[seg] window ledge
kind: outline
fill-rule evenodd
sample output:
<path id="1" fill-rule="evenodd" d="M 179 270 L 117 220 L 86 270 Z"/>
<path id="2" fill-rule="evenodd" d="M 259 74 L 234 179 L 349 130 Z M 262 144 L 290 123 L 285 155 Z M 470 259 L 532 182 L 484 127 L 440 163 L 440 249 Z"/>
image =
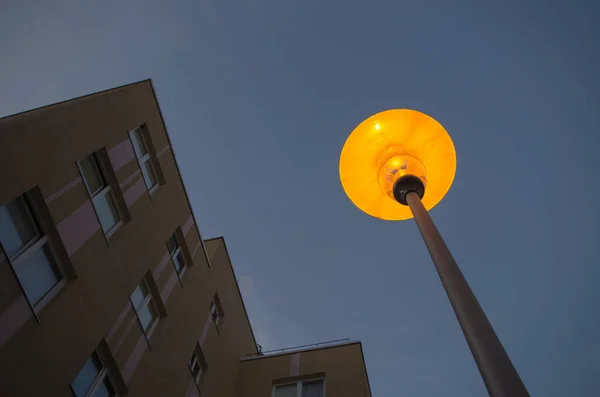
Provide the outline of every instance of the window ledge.
<path id="1" fill-rule="evenodd" d="M 51 288 L 37 304 L 33 305 L 33 309 L 35 313 L 35 316 L 38 322 L 42 322 L 41 321 L 38 316 L 42 309 L 59 294 L 59 293 L 67 283 L 67 279 L 63 278 L 55 285 Z"/>
<path id="2" fill-rule="evenodd" d="M 180 272 L 177 273 L 181 286 L 182 288 L 183 286 L 183 284 L 182 284 L 184 276 L 187 272 L 188 265 L 184 265 Z"/>
<path id="3" fill-rule="evenodd" d="M 152 196 L 158 189 L 160 185 L 161 184 L 157 183 L 150 188 L 148 190 L 149 195 L 151 195 Z"/>
<path id="4" fill-rule="evenodd" d="M 117 230 L 119 230 L 124 223 L 125 222 L 121 219 L 110 229 L 106 232 L 104 232 L 105 237 L 107 241 L 112 237 Z"/>

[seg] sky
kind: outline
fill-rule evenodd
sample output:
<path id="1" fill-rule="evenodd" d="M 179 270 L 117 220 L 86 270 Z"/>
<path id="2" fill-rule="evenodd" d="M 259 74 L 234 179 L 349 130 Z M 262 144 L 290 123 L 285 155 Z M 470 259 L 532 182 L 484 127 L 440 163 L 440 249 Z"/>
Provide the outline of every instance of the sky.
<path id="1" fill-rule="evenodd" d="M 384 222 L 361 212 L 346 198 L 338 178 L 338 156 L 347 136 L 365 117 L 389 108 L 415 108 L 436 118 L 452 136 L 458 156 L 457 178 L 445 199 L 430 212 L 532 396 L 596 396 L 600 386 L 600 288 L 600 215 L 594 199 L 599 196 L 600 102 L 600 4 L 592 1 L 439 1 L 275 0 L 117 1 L 89 2 L 60 0 L 52 2 L 5 0 L 0 8 L 0 116 L 152 77 L 200 230 L 205 238 L 224 235 L 258 342 L 271 349 L 344 338 L 362 340 L 373 396 L 486 396 L 485 388 L 414 222 Z"/>

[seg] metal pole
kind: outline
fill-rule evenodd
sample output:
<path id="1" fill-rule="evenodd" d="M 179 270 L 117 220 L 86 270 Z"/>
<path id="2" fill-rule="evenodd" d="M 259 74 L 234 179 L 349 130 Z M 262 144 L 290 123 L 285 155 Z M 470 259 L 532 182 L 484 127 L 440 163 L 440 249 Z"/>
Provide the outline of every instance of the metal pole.
<path id="1" fill-rule="evenodd" d="M 490 396 L 495 397 L 528 397 L 529 394 L 491 325 L 428 213 L 424 207 L 418 194 L 414 192 L 409 192 L 405 196 L 431 257 L 457 318 Z"/>

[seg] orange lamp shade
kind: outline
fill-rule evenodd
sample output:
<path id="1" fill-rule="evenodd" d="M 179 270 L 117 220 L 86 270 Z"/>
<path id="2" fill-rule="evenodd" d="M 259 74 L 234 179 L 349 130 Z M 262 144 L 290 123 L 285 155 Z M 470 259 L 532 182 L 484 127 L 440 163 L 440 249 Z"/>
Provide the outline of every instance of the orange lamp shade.
<path id="1" fill-rule="evenodd" d="M 436 120 L 425 114 L 414 110 L 402 109 L 394 109 L 381 112 L 370 117 L 357 126 L 347 139 L 341 152 L 339 168 L 340 177 L 343 188 L 350 200 L 361 210 L 374 217 L 387 220 L 405 220 L 413 217 L 410 208 L 397 202 L 393 195 L 393 185 L 403 175 L 414 175 L 420 178 L 426 187 L 422 202 L 427 210 L 433 208 L 447 193 L 453 181 L 456 170 L 456 155 L 453 143 L 447 132 Z"/>

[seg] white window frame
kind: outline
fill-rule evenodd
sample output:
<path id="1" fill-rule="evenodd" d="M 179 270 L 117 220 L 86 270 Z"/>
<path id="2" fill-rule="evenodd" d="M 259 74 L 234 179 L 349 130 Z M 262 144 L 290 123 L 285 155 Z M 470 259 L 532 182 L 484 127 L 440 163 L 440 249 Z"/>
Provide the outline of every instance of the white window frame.
<path id="1" fill-rule="evenodd" d="M 143 280 L 136 286 L 136 290 L 140 284 L 144 284 L 147 294 L 142 302 L 139 307 L 135 307 L 135 305 L 131 297 L 132 294 L 130 294 L 130 301 L 133 307 L 135 312 L 138 319 L 139 324 L 148 340 L 154 331 L 160 317 L 160 314 L 155 301 L 152 296 L 152 292 L 148 283 L 145 279 L 141 279 Z M 140 318 L 139 311 L 138 309 L 148 305 L 148 303 L 152 305 L 157 316 L 154 318 L 147 331 L 144 327 Z"/>
<path id="2" fill-rule="evenodd" d="M 36 231 L 37 235 L 28 242 L 15 253 L 11 256 L 5 255 L 10 264 L 19 285 L 38 322 L 40 321 L 38 314 L 45 305 L 50 302 L 67 282 L 67 278 L 64 271 L 61 266 L 52 246 L 49 241 L 47 234 L 44 234 L 38 218 L 35 213 L 27 193 L 25 193 L 4 204 L 6 205 L 15 200 L 21 200 L 25 208 L 27 218 Z M 36 303 L 32 302 L 24 286 L 18 276 L 17 267 L 26 265 L 24 263 L 31 254 L 39 250 L 43 249 L 44 245 L 48 247 L 51 265 L 57 276 L 58 280 Z"/>
<path id="3" fill-rule="evenodd" d="M 150 195 L 155 192 L 159 185 L 160 185 L 158 175 L 153 161 L 150 155 L 150 151 L 148 143 L 142 125 L 129 132 L 129 136 L 140 170 L 142 174 L 142 178 L 145 184 Z M 153 186 L 149 186 L 144 176 L 144 163 L 149 163 L 150 168 L 154 176 L 155 182 Z M 144 147 L 146 153 L 140 157 L 136 151 L 134 141 L 136 132 L 137 132 L 140 140 L 140 144 Z"/>
<path id="4" fill-rule="evenodd" d="M 290 382 L 274 384 L 272 388 L 272 397 L 276 397 L 276 391 L 277 387 L 281 387 L 293 385 L 296 385 L 296 397 L 302 397 L 302 386 L 307 383 L 314 383 L 320 381 L 323 383 L 323 393 L 322 397 L 326 397 L 326 386 L 324 377 L 320 377 L 316 378 L 313 378 Z"/>
<path id="5" fill-rule="evenodd" d="M 96 151 L 85 157 L 83 160 L 87 159 L 88 157 L 92 157 L 94 163 L 94 167 L 103 182 L 103 186 L 94 192 L 91 191 L 80 163 L 81 160 L 77 162 L 81 177 L 91 200 L 100 226 L 107 240 L 123 225 L 123 215 L 119 207 L 118 203 L 105 174 L 102 168 Z M 106 231 L 104 229 L 96 206 L 98 201 L 104 198 L 107 194 L 111 197 L 118 215 L 119 219 L 111 228 Z"/>
<path id="6" fill-rule="evenodd" d="M 219 330 L 223 321 L 224 314 L 222 309 L 220 307 L 220 301 L 218 297 L 219 296 L 215 294 L 215 296 L 212 301 L 209 310 L 211 314 L 211 319 L 212 317 L 213 321 L 218 331 Z M 214 315 L 216 312 L 216 320 Z M 218 305 L 217 303 L 218 299 L 219 301 Z"/>
<path id="7" fill-rule="evenodd" d="M 183 255 L 182 247 L 177 236 L 177 231 L 169 238 L 175 242 L 176 248 L 169 252 L 169 253 L 173 262 L 174 267 L 176 272 L 181 279 L 184 273 L 187 268 L 187 264 L 184 253 Z M 175 264 L 177 260 L 177 256 L 181 254 L 181 268 L 178 270 Z"/>
<path id="8" fill-rule="evenodd" d="M 102 384 L 107 377 L 112 388 L 115 392 L 115 397 L 119 397 L 119 394 L 115 385 L 115 382 L 110 377 L 107 365 L 104 359 L 100 353 L 96 349 L 92 354 L 92 356 L 95 355 L 102 366 L 102 368 L 92 383 L 88 391 L 86 392 L 85 397 L 90 397 L 94 395 Z"/>
<path id="9" fill-rule="evenodd" d="M 192 357 L 192 361 L 189 366 L 190 373 L 199 392 L 201 391 L 201 381 L 206 373 L 208 369 L 208 366 L 200 346 L 198 344 L 193 351 Z M 198 364 L 199 369 L 198 375 L 194 376 L 193 371 L 194 364 Z"/>

